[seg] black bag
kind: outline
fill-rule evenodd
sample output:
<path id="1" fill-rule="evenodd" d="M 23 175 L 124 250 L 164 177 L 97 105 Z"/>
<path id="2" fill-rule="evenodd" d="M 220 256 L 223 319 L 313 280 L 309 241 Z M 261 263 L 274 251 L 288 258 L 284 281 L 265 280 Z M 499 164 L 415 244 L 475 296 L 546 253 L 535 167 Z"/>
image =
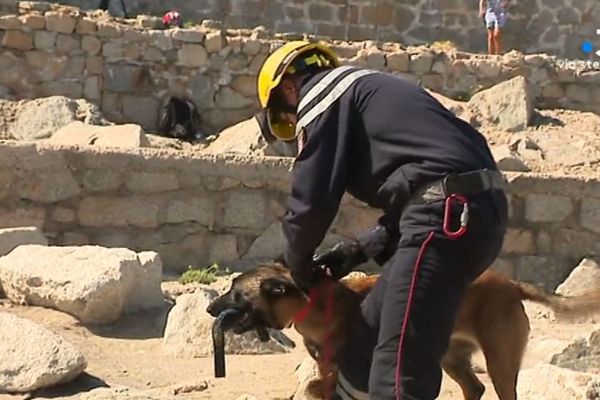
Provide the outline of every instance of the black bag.
<path id="1" fill-rule="evenodd" d="M 196 106 L 191 100 L 170 96 L 164 103 L 161 109 L 159 124 L 159 133 L 163 136 L 185 140 L 199 140 L 206 137 L 200 125 L 200 116 Z"/>

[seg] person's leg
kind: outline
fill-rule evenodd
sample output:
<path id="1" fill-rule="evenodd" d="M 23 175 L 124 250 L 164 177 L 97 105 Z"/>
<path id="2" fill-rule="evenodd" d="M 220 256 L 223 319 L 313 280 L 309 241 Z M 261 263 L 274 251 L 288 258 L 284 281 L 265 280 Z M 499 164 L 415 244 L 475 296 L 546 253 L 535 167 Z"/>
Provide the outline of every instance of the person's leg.
<path id="1" fill-rule="evenodd" d="M 488 28 L 487 30 L 487 34 L 488 54 L 490 55 L 495 54 L 495 48 L 494 31 L 492 28 Z"/>
<path id="2" fill-rule="evenodd" d="M 487 34 L 487 40 L 488 54 L 495 54 L 495 49 L 494 32 L 495 18 L 494 14 L 490 12 L 486 12 L 485 17 L 486 28 Z"/>
<path id="3" fill-rule="evenodd" d="M 443 204 L 417 206 L 404 216 L 400 226 L 403 236 L 385 280 L 380 313 L 378 339 L 373 355 L 369 379 L 369 394 L 371 398 L 381 400 L 432 400 L 438 397 L 442 378 L 441 361 L 446 352 L 456 317 L 467 286 L 492 263 L 502 247 L 507 213 L 505 198 L 485 195 L 470 202 L 470 221 L 466 234 L 458 240 L 450 240 L 440 231 L 443 221 Z M 461 210 L 453 209 L 453 220 L 457 220 Z M 426 234 L 427 225 L 434 233 Z"/>
<path id="4" fill-rule="evenodd" d="M 497 15 L 497 23 L 494 30 L 495 54 L 499 55 L 503 53 L 502 38 L 502 34 L 506 19 L 506 13 L 501 13 Z"/>
<path id="5" fill-rule="evenodd" d="M 441 360 L 446 350 L 462 295 L 470 280 L 452 259 L 447 240 L 433 234 L 420 245 L 410 245 L 399 249 L 394 267 L 387 286 L 382 309 L 378 342 L 374 352 L 369 384 L 369 393 L 372 398 L 400 400 L 431 400 L 436 398 L 439 393 L 442 376 L 441 367 Z"/>
<path id="6" fill-rule="evenodd" d="M 361 305 L 361 313 L 357 317 L 350 331 L 348 340 L 338 360 L 338 382 L 335 396 L 330 400 L 364 399 L 368 398 L 369 384 L 369 375 L 373 352 L 377 341 L 381 312 L 388 282 L 394 263 L 395 255 L 384 265 L 375 285 L 363 301 Z"/>
<path id="7" fill-rule="evenodd" d="M 497 25 L 493 32 L 494 50 L 494 54 L 498 55 L 502 54 L 502 33 L 501 28 Z"/>

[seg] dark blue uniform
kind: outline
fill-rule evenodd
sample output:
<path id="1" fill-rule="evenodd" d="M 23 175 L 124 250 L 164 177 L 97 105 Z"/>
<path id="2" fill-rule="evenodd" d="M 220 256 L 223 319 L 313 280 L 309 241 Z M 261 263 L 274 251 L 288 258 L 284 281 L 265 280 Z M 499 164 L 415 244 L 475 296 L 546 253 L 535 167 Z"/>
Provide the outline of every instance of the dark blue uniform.
<path id="1" fill-rule="evenodd" d="M 497 168 L 484 137 L 467 123 L 456 117 L 419 86 L 389 74 L 346 66 L 315 74 L 302 85 L 298 111 L 299 153 L 294 164 L 292 189 L 283 223 L 283 228 L 287 243 L 284 253 L 285 260 L 298 276 L 310 274 L 313 255 L 336 216 L 342 196 L 346 192 L 375 208 L 382 209 L 382 216 L 372 230 L 358 234 L 357 239 L 366 255 L 384 266 L 381 279 L 362 305 L 361 329 L 356 329 L 340 364 L 341 379 L 336 392 L 340 399 L 363 399 L 368 392 L 371 399 L 429 400 L 437 397 L 441 380 L 440 361 L 447 347 L 455 316 L 465 288 L 492 263 L 502 247 L 507 217 L 507 202 L 498 180 Z M 452 193 L 461 194 L 468 200 L 468 222 L 465 234 L 452 237 L 443 229 L 445 204 L 444 199 Z M 463 207 L 458 201 L 449 207 L 452 229 L 456 230 Z M 443 187 L 439 184 L 445 177 L 451 177 Z"/>

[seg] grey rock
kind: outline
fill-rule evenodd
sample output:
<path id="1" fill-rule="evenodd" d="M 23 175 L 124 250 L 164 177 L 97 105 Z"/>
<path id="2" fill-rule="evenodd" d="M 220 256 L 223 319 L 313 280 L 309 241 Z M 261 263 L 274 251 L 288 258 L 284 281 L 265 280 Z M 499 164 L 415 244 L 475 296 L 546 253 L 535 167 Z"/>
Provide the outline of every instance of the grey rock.
<path id="1" fill-rule="evenodd" d="M 11 128 L 13 137 L 20 140 L 35 140 L 48 138 L 59 129 L 69 124 L 74 121 L 81 121 L 87 124 L 98 125 L 104 125 L 109 124 L 102 116 L 97 106 L 84 100 L 74 100 L 66 97 L 58 96 L 49 97 L 33 100 L 25 104 L 17 116 L 15 123 Z"/>
<path id="2" fill-rule="evenodd" d="M 519 131 L 524 129 L 529 126 L 533 115 L 533 104 L 527 82 L 524 77 L 518 76 L 475 94 L 468 103 L 468 108 L 481 125 L 493 125 L 501 129 L 511 132 Z"/>
<path id="3" fill-rule="evenodd" d="M 568 369 L 579 372 L 600 373 L 600 330 L 596 330 L 590 335 L 589 340 L 581 338 L 576 340 L 565 348 L 562 352 L 553 356 L 550 363 L 559 367 Z"/>
<path id="4" fill-rule="evenodd" d="M 150 147 L 150 144 L 140 125 L 130 124 L 106 126 L 100 126 L 85 124 L 80 121 L 75 121 L 60 129 L 51 136 L 46 142 L 64 145 L 94 146 L 105 147 L 133 148 L 146 147 Z"/>
<path id="5" fill-rule="evenodd" d="M 163 349 L 169 355 L 180 358 L 199 358 L 212 356 L 213 350 L 211 331 L 214 319 L 205 311 L 209 304 L 218 294 L 216 290 L 200 287 L 192 294 L 184 294 L 176 298 L 176 303 L 169 313 L 163 339 Z M 268 342 L 261 342 L 256 332 L 252 331 L 241 335 L 237 335 L 230 331 L 225 333 L 225 354 L 243 354 L 250 355 L 288 353 L 291 349 L 290 344 L 293 343 L 283 332 L 270 330 L 271 338 Z M 230 286 L 228 280 L 226 287 Z"/>
<path id="6" fill-rule="evenodd" d="M 52 331 L 26 319 L 18 317 L 9 313 L 0 312 L 0 354 L 4 354 L 0 359 L 0 392 L 25 393 L 40 389 L 70 382 L 82 373 L 87 366 L 87 361 L 80 351 Z"/>
<path id="7" fill-rule="evenodd" d="M 519 156 L 518 153 L 511 151 L 508 145 L 501 145 L 499 146 L 493 146 L 491 150 L 495 160 L 499 168 L 504 171 L 523 172 L 527 172 L 531 170 Z"/>
<path id="8" fill-rule="evenodd" d="M 596 261 L 585 257 L 571 272 L 565 281 L 558 286 L 555 293 L 565 296 L 577 296 L 589 291 L 599 289 L 600 287 L 600 267 Z"/>
<path id="9" fill-rule="evenodd" d="M 158 308 L 164 305 L 160 287 L 161 265 L 153 254 L 137 253 L 123 248 L 110 249 L 97 246 L 49 247 L 38 245 L 25 245 L 18 247 L 6 256 L 0 258 L 0 282 L 8 298 L 14 303 L 46 307 L 56 309 L 74 316 L 84 323 L 92 325 L 99 325 L 113 323 L 123 314 L 140 310 Z"/>

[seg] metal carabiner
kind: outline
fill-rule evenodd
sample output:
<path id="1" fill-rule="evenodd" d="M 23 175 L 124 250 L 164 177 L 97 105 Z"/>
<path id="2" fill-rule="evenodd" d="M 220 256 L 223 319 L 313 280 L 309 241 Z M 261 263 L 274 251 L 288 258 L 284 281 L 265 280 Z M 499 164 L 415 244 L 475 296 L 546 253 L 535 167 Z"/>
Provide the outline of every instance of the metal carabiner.
<path id="1" fill-rule="evenodd" d="M 468 202 L 466 198 L 457 194 L 453 194 L 446 198 L 445 205 L 443 226 L 443 230 L 446 235 L 451 239 L 458 239 L 463 236 L 466 232 L 469 218 L 469 207 Z M 463 208 L 460 217 L 460 228 L 455 231 L 451 231 L 450 226 L 452 203 L 455 200 L 461 203 Z"/>

